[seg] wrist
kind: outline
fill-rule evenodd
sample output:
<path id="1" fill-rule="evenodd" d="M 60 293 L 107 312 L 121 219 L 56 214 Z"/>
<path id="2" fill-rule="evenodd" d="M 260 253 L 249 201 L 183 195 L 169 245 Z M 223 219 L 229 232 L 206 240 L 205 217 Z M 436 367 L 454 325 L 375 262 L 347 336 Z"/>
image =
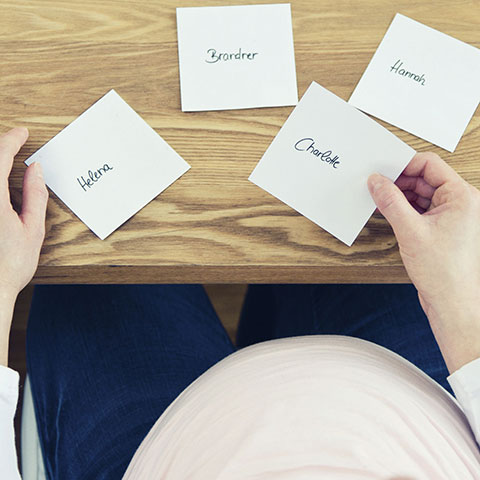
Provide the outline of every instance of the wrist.
<path id="1" fill-rule="evenodd" d="M 452 300 L 442 305 L 438 304 L 426 309 L 426 313 L 431 327 L 450 373 L 459 369 L 464 365 L 480 357 L 480 313 L 478 307 L 472 302 Z"/>
<path id="2" fill-rule="evenodd" d="M 442 325 L 447 325 L 452 323 L 453 319 L 468 322 L 473 318 L 477 318 L 479 314 L 480 281 L 472 280 L 469 282 L 456 282 L 453 286 L 444 284 L 436 287 L 434 294 L 418 289 L 419 298 L 421 305 L 430 321 Z"/>
<path id="3" fill-rule="evenodd" d="M 9 311 L 13 311 L 14 306 L 19 292 L 15 289 L 8 286 L 0 285 L 0 322 L 4 321 L 4 317 L 5 317 L 4 313 L 8 313 Z"/>

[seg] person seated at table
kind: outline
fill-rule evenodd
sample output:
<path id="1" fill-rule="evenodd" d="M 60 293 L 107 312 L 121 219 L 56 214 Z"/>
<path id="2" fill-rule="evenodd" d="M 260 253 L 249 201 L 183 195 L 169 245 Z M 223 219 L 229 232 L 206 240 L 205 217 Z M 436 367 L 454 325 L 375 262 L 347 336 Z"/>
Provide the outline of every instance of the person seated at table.
<path id="1" fill-rule="evenodd" d="M 404 264 L 413 285 L 266 285 L 249 287 L 234 347 L 201 286 L 190 285 L 100 286 L 44 286 L 36 288 L 27 333 L 27 358 L 39 435 L 48 479 L 92 479 L 295 479 L 480 479 L 480 455 L 475 438 L 480 439 L 480 194 L 434 153 L 417 153 L 395 184 L 377 174 L 369 178 L 368 186 L 378 208 L 393 228 Z M 47 193 L 38 164 L 25 170 L 22 213 L 17 214 L 10 205 L 8 178 L 14 156 L 28 138 L 26 129 L 14 129 L 0 138 L 0 249 L 1 363 L 6 366 L 8 338 L 15 298 L 34 275 L 44 234 Z M 18 396 L 18 374 L 5 367 L 0 367 L 0 468 L 2 479 L 19 478 L 14 443 L 13 418 Z"/>

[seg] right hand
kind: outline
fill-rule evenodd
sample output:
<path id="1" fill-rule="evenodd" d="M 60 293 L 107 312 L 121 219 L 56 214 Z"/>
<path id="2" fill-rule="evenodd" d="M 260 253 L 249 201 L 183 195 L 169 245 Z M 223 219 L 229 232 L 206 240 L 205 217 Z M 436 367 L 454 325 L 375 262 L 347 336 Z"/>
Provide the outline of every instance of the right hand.
<path id="1" fill-rule="evenodd" d="M 480 356 L 480 191 L 465 181 L 435 153 L 417 153 L 395 183 L 377 173 L 369 177 L 368 184 L 369 190 L 379 210 L 391 225 L 397 239 L 401 257 L 410 278 L 417 289 L 421 305 L 429 320 L 450 372 L 454 371 Z"/>

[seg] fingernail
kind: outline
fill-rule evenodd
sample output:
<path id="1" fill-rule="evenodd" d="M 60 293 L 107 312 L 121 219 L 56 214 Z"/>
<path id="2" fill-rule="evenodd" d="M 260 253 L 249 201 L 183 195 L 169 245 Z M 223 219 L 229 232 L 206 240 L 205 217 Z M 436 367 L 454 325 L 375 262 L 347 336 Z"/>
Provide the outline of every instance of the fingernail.
<path id="1" fill-rule="evenodd" d="M 374 193 L 382 186 L 383 182 L 383 178 L 380 174 L 376 173 L 373 173 L 368 179 L 368 186 L 371 192 Z"/>
<path id="2" fill-rule="evenodd" d="M 23 132 L 24 136 L 28 138 L 29 134 L 29 132 L 27 128 L 25 127 L 19 127 L 19 129 Z"/>
<path id="3" fill-rule="evenodd" d="M 43 179 L 43 172 L 41 164 L 37 162 L 34 162 L 33 166 L 35 175 Z"/>

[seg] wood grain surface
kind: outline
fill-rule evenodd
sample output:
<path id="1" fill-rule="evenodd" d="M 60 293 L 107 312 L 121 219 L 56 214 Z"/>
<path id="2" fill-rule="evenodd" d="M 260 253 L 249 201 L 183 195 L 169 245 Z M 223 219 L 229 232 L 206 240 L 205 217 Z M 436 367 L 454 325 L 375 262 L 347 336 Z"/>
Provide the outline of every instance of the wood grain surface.
<path id="1" fill-rule="evenodd" d="M 166 0 L 85 0 L 76 3 L 69 0 L 0 0 L 0 132 L 19 125 L 30 128 L 31 137 L 16 159 L 11 178 L 13 202 L 21 202 L 21 180 L 25 169 L 23 161 L 113 87 L 193 168 L 107 239 L 101 241 L 51 193 L 47 217 L 47 235 L 34 283 L 135 283 L 351 282 L 408 282 L 399 256 L 396 241 L 385 219 L 374 215 L 350 249 L 305 218 L 248 181 L 248 176 L 294 107 L 182 114 L 180 107 L 175 7 L 196 6 L 200 3 Z M 299 96 L 313 80 L 347 100 L 397 11 L 480 48 L 480 1 L 469 1 L 293 0 L 292 11 Z M 418 151 L 432 150 L 438 153 L 469 181 L 480 188 L 480 112 L 475 113 L 454 155 L 387 124 L 383 124 Z M 225 5 L 231 2 L 205 0 L 200 5 Z M 259 3 L 236 0 L 230 4 Z"/>

